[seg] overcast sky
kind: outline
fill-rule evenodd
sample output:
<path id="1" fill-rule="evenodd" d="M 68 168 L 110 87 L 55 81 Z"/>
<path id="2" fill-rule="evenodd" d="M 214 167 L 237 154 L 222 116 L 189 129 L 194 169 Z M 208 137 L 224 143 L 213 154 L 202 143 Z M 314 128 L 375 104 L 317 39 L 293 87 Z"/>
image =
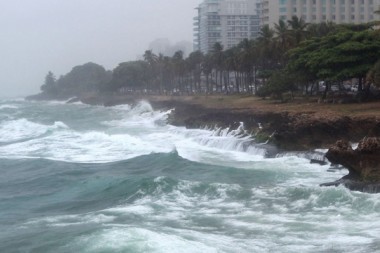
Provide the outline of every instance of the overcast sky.
<path id="1" fill-rule="evenodd" d="M 158 38 L 168 38 L 173 44 L 183 40 L 193 41 L 193 18 L 196 14 L 195 8 L 202 0 L 0 0 L 0 97 L 22 96 L 37 93 L 48 71 L 52 71 L 57 77 L 70 71 L 72 67 L 89 62 L 95 62 L 111 70 L 116 67 L 118 63 L 136 59 L 138 55 L 142 55 L 152 41 Z"/>

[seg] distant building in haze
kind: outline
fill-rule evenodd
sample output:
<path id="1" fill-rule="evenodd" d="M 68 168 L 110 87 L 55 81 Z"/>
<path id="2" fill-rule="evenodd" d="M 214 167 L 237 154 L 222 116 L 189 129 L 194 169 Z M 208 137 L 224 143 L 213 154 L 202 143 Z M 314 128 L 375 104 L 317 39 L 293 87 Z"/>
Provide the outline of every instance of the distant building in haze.
<path id="1" fill-rule="evenodd" d="M 260 18 L 257 7 L 258 0 L 205 0 L 196 8 L 198 11 L 198 15 L 194 19 L 194 50 L 199 50 L 206 53 L 212 49 L 213 45 L 217 42 L 221 43 L 226 50 L 239 44 L 243 39 L 254 39 L 258 37 L 258 33 L 260 29 Z"/>
<path id="2" fill-rule="evenodd" d="M 150 43 L 148 49 L 154 51 L 152 52 L 158 55 L 158 54 L 162 54 L 165 56 L 173 56 L 175 52 L 180 51 L 182 51 L 184 54 L 186 56 L 193 51 L 192 44 L 190 41 L 181 41 L 174 44 L 171 43 L 169 39 L 165 38 L 158 38 Z"/>
<path id="3" fill-rule="evenodd" d="M 348 23 L 358 24 L 373 21 L 377 19 L 375 12 L 380 5 L 380 0 L 260 0 L 259 6 L 261 18 L 261 24 L 273 27 L 275 23 L 278 23 L 279 19 L 290 20 L 293 15 L 303 19 L 308 23 L 319 23 L 329 21 L 337 24 Z"/>

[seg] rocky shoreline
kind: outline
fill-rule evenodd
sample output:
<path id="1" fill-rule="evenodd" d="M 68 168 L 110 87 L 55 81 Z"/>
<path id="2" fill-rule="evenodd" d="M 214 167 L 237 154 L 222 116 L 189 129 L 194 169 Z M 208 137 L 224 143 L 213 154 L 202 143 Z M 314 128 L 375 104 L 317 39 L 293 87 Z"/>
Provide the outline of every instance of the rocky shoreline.
<path id="1" fill-rule="evenodd" d="M 215 126 L 237 128 L 242 121 L 247 132 L 258 133 L 257 137 L 260 141 L 264 141 L 268 140 L 282 150 L 303 151 L 312 150 L 318 148 L 328 148 L 334 144 L 337 140 L 344 140 L 354 142 L 358 142 L 365 137 L 373 137 L 380 136 L 380 116 L 373 115 L 369 116 L 354 115 L 352 116 L 348 113 L 344 115 L 337 115 L 324 111 L 304 111 L 298 112 L 282 110 L 272 110 L 272 108 L 261 108 L 237 106 L 225 106 L 215 105 L 205 102 L 200 99 L 185 99 L 181 97 L 145 96 L 105 96 L 99 97 L 93 96 L 79 99 L 85 104 L 100 105 L 111 106 L 119 104 L 133 104 L 142 100 L 146 100 L 150 102 L 154 109 L 162 110 L 171 109 L 175 109 L 170 116 L 169 120 L 171 124 L 179 126 L 185 126 L 189 128 L 197 128 L 207 126 Z"/>

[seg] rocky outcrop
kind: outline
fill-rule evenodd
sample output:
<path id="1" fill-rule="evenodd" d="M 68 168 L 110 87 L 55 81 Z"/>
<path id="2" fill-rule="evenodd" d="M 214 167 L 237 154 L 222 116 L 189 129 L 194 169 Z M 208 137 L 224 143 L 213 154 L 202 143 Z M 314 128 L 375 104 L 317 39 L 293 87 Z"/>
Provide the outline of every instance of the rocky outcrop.
<path id="1" fill-rule="evenodd" d="M 243 122 L 247 131 L 255 133 L 259 131 L 265 140 L 274 133 L 271 143 L 284 150 L 303 151 L 318 148 L 327 148 L 340 139 L 347 139 L 356 142 L 368 134 L 375 136 L 380 136 L 380 119 L 375 117 L 357 117 L 322 115 L 313 112 L 307 113 L 295 113 L 270 111 L 248 110 L 237 108 L 226 109 L 206 108 L 200 105 L 194 105 L 179 101 L 172 101 L 169 103 L 151 103 L 156 108 L 176 108 L 170 118 L 170 123 L 176 125 L 180 125 L 192 128 L 219 125 L 217 126 L 236 128 L 239 124 L 239 122 Z"/>
<path id="2" fill-rule="evenodd" d="M 341 179 L 335 182 L 324 184 L 322 186 L 338 185 L 342 184 L 352 190 L 355 190 L 367 192 L 380 192 L 380 137 L 368 137 L 360 141 L 358 147 L 354 150 L 349 142 L 341 140 L 329 149 L 325 157 L 333 164 L 340 164 L 349 170 L 349 174 Z"/>

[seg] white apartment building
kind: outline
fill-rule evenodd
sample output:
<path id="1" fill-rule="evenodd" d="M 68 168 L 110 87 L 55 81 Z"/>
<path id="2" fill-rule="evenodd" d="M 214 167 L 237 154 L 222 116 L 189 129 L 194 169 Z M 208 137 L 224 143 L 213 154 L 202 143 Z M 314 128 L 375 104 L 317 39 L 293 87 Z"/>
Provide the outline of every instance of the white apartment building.
<path id="1" fill-rule="evenodd" d="M 290 20 L 292 16 L 296 15 L 296 16 L 301 17 L 308 23 L 318 23 L 328 21 L 339 24 L 344 23 L 352 23 L 356 24 L 370 22 L 379 18 L 374 13 L 380 7 L 380 0 L 261 0 L 260 7 L 262 26 L 267 24 L 271 27 L 281 19 L 286 20 Z"/>
<path id="2" fill-rule="evenodd" d="M 254 39 L 258 37 L 258 33 L 260 29 L 260 22 L 259 11 L 257 8 L 257 4 L 258 0 L 205 0 L 196 8 L 198 11 L 198 16 L 194 18 L 194 49 L 199 50 L 205 53 L 211 50 L 214 44 L 217 42 L 221 43 L 225 49 L 233 47 L 240 43 L 244 39 Z"/>

